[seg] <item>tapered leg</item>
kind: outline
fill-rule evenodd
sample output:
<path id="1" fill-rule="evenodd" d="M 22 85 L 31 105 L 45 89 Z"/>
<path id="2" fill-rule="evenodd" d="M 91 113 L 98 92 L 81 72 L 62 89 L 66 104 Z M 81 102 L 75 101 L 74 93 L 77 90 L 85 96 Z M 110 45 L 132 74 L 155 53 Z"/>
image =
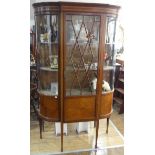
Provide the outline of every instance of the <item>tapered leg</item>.
<path id="1" fill-rule="evenodd" d="M 95 144 L 95 148 L 97 148 L 97 144 L 98 134 L 99 124 L 99 120 L 97 120 L 96 123 L 96 139 Z"/>
<path id="2" fill-rule="evenodd" d="M 106 133 L 108 134 L 109 121 L 109 118 L 107 118 L 107 124 Z"/>
<path id="3" fill-rule="evenodd" d="M 61 152 L 63 152 L 63 122 L 61 122 Z"/>
<path id="4" fill-rule="evenodd" d="M 42 121 L 42 130 L 44 133 L 44 121 Z"/>
<path id="5" fill-rule="evenodd" d="M 43 119 L 39 118 L 39 122 L 40 132 L 40 139 L 42 139 L 42 120 Z"/>
<path id="6" fill-rule="evenodd" d="M 94 129 L 96 126 L 96 121 L 94 121 Z"/>

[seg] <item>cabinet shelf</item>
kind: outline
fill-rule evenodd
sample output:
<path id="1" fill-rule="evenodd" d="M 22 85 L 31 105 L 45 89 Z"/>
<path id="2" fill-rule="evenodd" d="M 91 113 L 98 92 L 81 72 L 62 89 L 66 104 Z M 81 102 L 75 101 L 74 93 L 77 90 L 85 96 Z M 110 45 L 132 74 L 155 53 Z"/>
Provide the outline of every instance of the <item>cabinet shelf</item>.
<path id="1" fill-rule="evenodd" d="M 96 91 L 91 92 L 93 91 L 91 91 L 83 90 L 81 94 L 81 90 L 79 89 L 72 89 L 71 94 L 71 95 L 70 94 L 70 90 L 66 90 L 66 96 L 78 96 L 81 95 L 87 96 L 92 95 L 96 95 Z M 38 93 L 46 96 L 56 96 L 58 95 L 53 95 L 51 94 L 51 90 L 38 90 Z M 102 91 L 102 95 L 105 95 L 112 92 L 114 91 Z"/>
<path id="2" fill-rule="evenodd" d="M 40 70 L 48 71 L 52 71 L 57 72 L 58 70 L 58 68 L 54 68 L 46 67 L 40 67 Z"/>
<path id="3" fill-rule="evenodd" d="M 38 90 L 38 93 L 46 96 L 58 96 L 56 95 L 52 95 L 52 94 L 51 90 Z"/>
<path id="4" fill-rule="evenodd" d="M 114 66 L 104 66 L 104 70 L 106 71 L 107 70 L 113 70 L 114 68 Z"/>
<path id="5" fill-rule="evenodd" d="M 78 71 L 76 70 L 81 71 L 87 71 L 87 69 L 80 69 L 76 68 L 75 70 Z M 67 67 L 66 71 L 74 71 L 74 69 L 69 68 L 69 70 Z M 89 71 L 97 71 L 97 69 L 89 69 Z"/>
<path id="6" fill-rule="evenodd" d="M 114 66 L 104 66 L 104 71 L 110 70 L 114 70 Z M 74 70 L 73 67 L 66 67 L 67 72 L 68 71 L 70 71 Z M 97 68 L 95 69 L 90 68 L 89 70 L 92 71 L 97 71 Z M 84 71 L 88 69 L 86 68 L 84 69 L 79 69 L 79 71 Z M 75 68 L 76 71 L 78 68 Z"/>
<path id="7" fill-rule="evenodd" d="M 107 45 L 115 45 L 117 43 L 113 42 L 111 43 L 104 43 Z"/>
<path id="8" fill-rule="evenodd" d="M 57 45 L 59 43 L 57 42 L 40 42 L 40 44 L 49 45 L 47 44 L 53 45 Z"/>
<path id="9" fill-rule="evenodd" d="M 82 91 L 79 89 L 72 89 L 70 92 L 70 89 L 66 89 L 66 96 L 78 96 L 82 95 L 87 96 L 92 95 L 96 95 L 96 92 L 93 92 L 87 89 L 82 89 Z"/>
<path id="10" fill-rule="evenodd" d="M 99 43 L 97 42 L 90 42 L 92 43 L 84 42 L 78 42 L 79 46 L 80 45 L 86 46 L 84 45 L 89 44 L 93 45 L 94 44 L 95 45 Z M 77 44 L 74 40 L 73 42 L 69 42 L 65 44 L 68 45 L 75 46 L 73 45 Z"/>

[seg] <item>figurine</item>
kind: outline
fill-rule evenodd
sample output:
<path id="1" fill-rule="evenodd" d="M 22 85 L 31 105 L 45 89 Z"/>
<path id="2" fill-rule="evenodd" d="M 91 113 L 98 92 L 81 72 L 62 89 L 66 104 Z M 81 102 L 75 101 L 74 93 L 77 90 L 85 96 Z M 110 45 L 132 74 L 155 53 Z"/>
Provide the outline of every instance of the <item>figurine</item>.
<path id="1" fill-rule="evenodd" d="M 111 91 L 109 84 L 109 83 L 103 80 L 103 82 L 102 87 L 103 91 Z"/>
<path id="2" fill-rule="evenodd" d="M 97 80 L 97 78 L 94 78 L 91 82 L 91 90 L 94 91 L 96 90 Z"/>
<path id="3" fill-rule="evenodd" d="M 35 65 L 35 59 L 33 55 L 34 54 L 30 54 L 30 65 Z"/>
<path id="4" fill-rule="evenodd" d="M 109 83 L 104 80 L 103 79 L 102 86 L 103 91 L 110 91 L 111 90 L 109 84 Z M 94 91 L 96 90 L 97 82 L 97 78 L 94 78 L 91 82 L 91 90 Z"/>

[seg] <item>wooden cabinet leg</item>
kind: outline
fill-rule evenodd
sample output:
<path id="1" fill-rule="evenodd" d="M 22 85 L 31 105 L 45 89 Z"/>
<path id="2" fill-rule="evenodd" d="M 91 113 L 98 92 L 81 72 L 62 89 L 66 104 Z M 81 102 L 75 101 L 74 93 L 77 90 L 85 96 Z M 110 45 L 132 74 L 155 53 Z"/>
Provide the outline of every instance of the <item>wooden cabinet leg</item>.
<path id="1" fill-rule="evenodd" d="M 108 134 L 109 121 L 109 118 L 107 118 L 107 124 L 106 133 Z"/>
<path id="2" fill-rule="evenodd" d="M 96 126 L 96 121 L 94 121 L 94 129 Z"/>
<path id="3" fill-rule="evenodd" d="M 97 144 L 98 136 L 99 122 L 99 120 L 97 120 L 96 123 L 96 135 L 95 148 L 97 148 Z"/>
<path id="4" fill-rule="evenodd" d="M 44 133 L 44 121 L 42 121 L 42 130 Z"/>
<path id="5" fill-rule="evenodd" d="M 42 120 L 43 119 L 39 118 L 39 122 L 40 132 L 40 139 L 42 139 Z"/>
<path id="6" fill-rule="evenodd" d="M 63 152 L 63 122 L 61 122 L 61 152 Z"/>

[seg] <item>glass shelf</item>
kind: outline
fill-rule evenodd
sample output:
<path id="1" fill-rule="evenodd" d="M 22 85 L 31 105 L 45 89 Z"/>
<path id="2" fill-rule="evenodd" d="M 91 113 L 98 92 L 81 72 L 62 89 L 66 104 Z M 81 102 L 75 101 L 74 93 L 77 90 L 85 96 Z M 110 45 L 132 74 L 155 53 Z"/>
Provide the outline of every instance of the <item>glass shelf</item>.
<path id="1" fill-rule="evenodd" d="M 102 95 L 107 95 L 105 94 L 111 93 L 115 90 L 113 89 L 109 91 L 102 91 Z"/>
<path id="2" fill-rule="evenodd" d="M 104 43 L 107 45 L 115 45 L 117 43 L 113 42 L 111 43 Z"/>
<path id="3" fill-rule="evenodd" d="M 92 95 L 96 95 L 96 90 L 94 91 L 92 91 L 88 90 L 90 91 L 83 89 L 82 91 L 79 89 L 72 89 L 71 91 L 68 89 L 66 89 L 66 96 L 78 96 L 82 95 L 87 96 Z M 114 91 L 110 89 L 110 90 L 107 91 L 103 90 L 102 89 L 102 93 L 103 95 L 109 93 L 113 92 Z"/>
<path id="4" fill-rule="evenodd" d="M 52 90 L 38 90 L 38 93 L 46 96 L 57 96 L 58 94 L 53 95 L 51 91 Z"/>
<path id="5" fill-rule="evenodd" d="M 58 42 L 40 42 L 40 44 L 58 44 Z"/>
<path id="6" fill-rule="evenodd" d="M 88 68 L 82 69 L 74 68 L 76 69 L 70 68 L 66 68 L 66 71 L 76 71 L 74 72 L 80 71 L 97 71 L 97 69 L 90 69 L 88 70 Z"/>
<path id="7" fill-rule="evenodd" d="M 57 72 L 58 70 L 58 68 L 45 67 L 40 67 L 40 70 L 49 71 L 53 71 Z"/>
<path id="8" fill-rule="evenodd" d="M 104 66 L 104 71 L 109 70 L 114 70 L 115 67 L 113 66 Z"/>
<path id="9" fill-rule="evenodd" d="M 93 92 L 89 89 L 90 90 L 86 89 L 82 89 L 82 92 L 81 89 L 66 89 L 66 96 L 74 96 L 87 95 L 96 95 L 96 91 Z"/>
<path id="10" fill-rule="evenodd" d="M 81 90 L 79 89 L 74 89 L 71 91 L 71 95 L 70 94 L 70 90 L 68 90 L 70 89 L 66 90 L 66 96 L 75 96 L 78 95 L 76 96 L 81 95 L 80 92 L 81 94 Z M 58 96 L 56 95 L 52 95 L 51 90 L 38 90 L 38 93 L 46 96 Z M 96 93 L 94 92 L 83 90 L 82 93 L 82 95 L 96 95 Z M 109 90 L 111 91 L 102 91 L 102 94 L 105 94 L 113 92 L 113 90 Z"/>
<path id="11" fill-rule="evenodd" d="M 107 70 L 114 70 L 116 68 L 113 66 L 104 66 L 104 70 L 106 71 Z M 76 66 L 75 68 L 76 72 L 77 70 L 81 71 L 85 71 L 86 70 L 87 72 L 88 68 L 89 67 L 82 68 L 84 69 L 78 69 Z M 74 70 L 72 66 L 68 67 L 66 67 L 66 70 L 71 71 L 73 71 Z M 97 68 L 92 68 L 90 67 L 89 71 L 97 71 Z"/>
<path id="12" fill-rule="evenodd" d="M 83 45 L 83 46 L 87 44 L 96 45 L 100 44 L 99 43 L 95 41 L 96 42 L 83 42 L 85 41 L 81 42 L 79 40 L 77 41 L 79 45 Z M 76 40 L 68 42 L 67 41 L 66 45 L 72 45 L 72 46 L 76 44 Z"/>

